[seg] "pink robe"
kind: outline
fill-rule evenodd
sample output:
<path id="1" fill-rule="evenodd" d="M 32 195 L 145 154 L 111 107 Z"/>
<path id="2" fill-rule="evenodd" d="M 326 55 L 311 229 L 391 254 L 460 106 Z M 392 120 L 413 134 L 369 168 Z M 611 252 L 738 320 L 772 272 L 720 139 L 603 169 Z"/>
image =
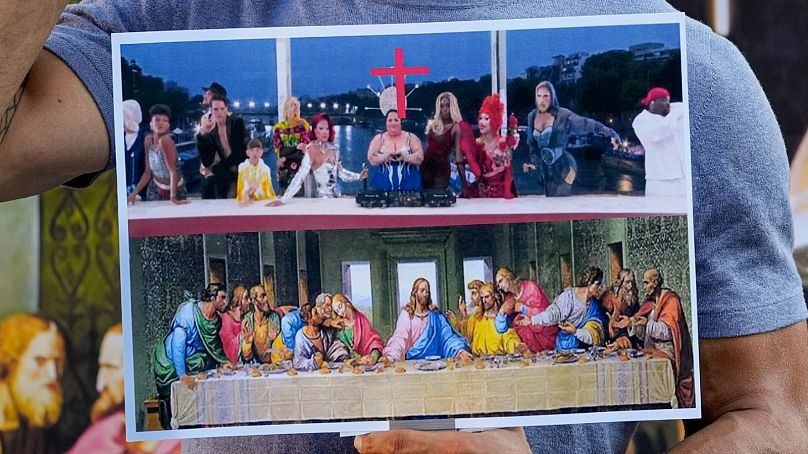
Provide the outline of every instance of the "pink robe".
<path id="1" fill-rule="evenodd" d="M 384 349 L 383 354 L 390 357 L 395 360 L 404 360 L 407 352 L 421 336 L 428 324 L 428 318 L 421 318 L 417 316 L 410 317 L 406 310 L 402 310 L 398 317 L 395 330 Z"/>
<path id="2" fill-rule="evenodd" d="M 538 325 L 524 326 L 512 323 L 512 326 L 522 340 L 532 352 L 540 352 L 546 350 L 550 350 L 555 348 L 556 338 L 559 330 L 557 326 L 542 326 Z M 522 304 L 527 307 L 527 316 L 531 317 L 544 311 L 551 303 L 539 285 L 535 281 L 521 280 L 521 294 L 519 299 Z M 514 294 L 507 294 L 505 298 L 505 303 L 516 298 Z M 522 316 L 518 315 L 514 320 L 514 322 Z"/>
<path id="3" fill-rule="evenodd" d="M 222 322 L 219 334 L 222 340 L 223 348 L 228 359 L 235 365 L 238 361 L 240 350 L 240 339 L 241 327 L 240 323 L 234 321 L 230 316 L 225 313 L 219 315 Z"/>
<path id="4" fill-rule="evenodd" d="M 141 448 L 142 443 L 131 443 L 127 445 L 125 430 L 125 416 L 123 411 L 117 411 L 91 424 L 66 454 L 110 454 L 136 452 L 144 452 Z M 158 443 L 150 453 L 155 454 L 179 454 L 181 450 L 181 442 L 177 440 L 163 440 Z"/>
<path id="5" fill-rule="evenodd" d="M 353 322 L 353 350 L 363 356 L 370 355 L 373 349 L 377 349 L 381 353 L 384 349 L 384 344 L 380 335 L 372 326 L 367 317 L 359 311 L 355 311 Z"/>

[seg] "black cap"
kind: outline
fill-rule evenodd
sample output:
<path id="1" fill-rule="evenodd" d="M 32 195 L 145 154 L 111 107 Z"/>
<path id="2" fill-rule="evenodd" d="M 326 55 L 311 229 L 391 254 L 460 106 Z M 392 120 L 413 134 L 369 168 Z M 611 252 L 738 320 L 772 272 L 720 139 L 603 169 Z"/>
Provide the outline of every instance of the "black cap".
<path id="1" fill-rule="evenodd" d="M 202 87 L 203 91 L 207 91 L 209 90 L 215 93 L 219 93 L 223 96 L 227 96 L 227 90 L 222 85 L 217 82 L 212 82 L 209 87 Z"/>

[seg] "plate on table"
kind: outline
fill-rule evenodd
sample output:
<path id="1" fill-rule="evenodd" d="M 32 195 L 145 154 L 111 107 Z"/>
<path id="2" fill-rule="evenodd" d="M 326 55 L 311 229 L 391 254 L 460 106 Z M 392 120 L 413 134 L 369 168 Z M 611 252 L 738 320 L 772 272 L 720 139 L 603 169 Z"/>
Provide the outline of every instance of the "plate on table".
<path id="1" fill-rule="evenodd" d="M 364 365 L 358 366 L 365 372 L 373 372 L 383 368 L 383 364 L 381 363 L 377 363 L 373 365 Z"/>
<path id="2" fill-rule="evenodd" d="M 436 371 L 441 370 L 447 367 L 447 363 L 443 361 L 437 360 L 439 361 L 429 361 L 419 362 L 414 365 L 415 369 L 422 371 Z"/>
<path id="3" fill-rule="evenodd" d="M 645 356 L 645 353 L 639 350 L 632 349 L 629 353 L 629 356 L 632 358 L 637 358 Z"/>
<path id="4" fill-rule="evenodd" d="M 560 352 L 553 356 L 553 360 L 555 364 L 562 364 L 573 363 L 578 361 L 579 357 L 578 355 L 570 352 Z"/>
<path id="5" fill-rule="evenodd" d="M 341 362 L 328 362 L 327 367 L 328 369 L 333 370 L 339 369 L 339 368 L 343 366 L 343 363 Z"/>

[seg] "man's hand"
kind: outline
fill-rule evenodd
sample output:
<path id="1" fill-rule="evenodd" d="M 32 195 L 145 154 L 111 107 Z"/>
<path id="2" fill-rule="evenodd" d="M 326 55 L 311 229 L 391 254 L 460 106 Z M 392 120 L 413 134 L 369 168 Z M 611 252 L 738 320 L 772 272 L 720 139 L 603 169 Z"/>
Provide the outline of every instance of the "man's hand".
<path id="1" fill-rule="evenodd" d="M 808 331 L 805 321 L 776 331 L 743 337 L 716 339 L 704 339 L 700 340 L 702 420 L 685 421 L 689 437 L 672 449 L 671 453 L 781 452 L 786 453 L 808 452 L 808 352 Z"/>
<path id="2" fill-rule="evenodd" d="M 191 390 L 195 389 L 195 387 L 196 383 L 194 378 L 186 374 L 183 375 L 179 377 L 181 382 L 185 384 L 189 390 Z"/>
<path id="3" fill-rule="evenodd" d="M 523 453 L 531 453 L 523 428 L 510 428 L 484 431 L 477 433 L 472 433 L 452 431 L 435 431 L 393 430 L 385 432 L 381 432 L 355 437 L 354 445 L 358 452 L 364 454 L 409 453 L 407 454 L 440 452 L 487 453 L 505 452 L 514 454 Z"/>
<path id="4" fill-rule="evenodd" d="M 561 322 L 558 326 L 560 330 L 564 332 L 569 334 L 573 334 L 577 331 L 577 327 L 574 325 L 570 323 L 566 322 Z"/>
<path id="5" fill-rule="evenodd" d="M 503 304 L 501 307 L 499 312 L 504 315 L 506 315 L 512 313 L 515 307 L 515 303 L 513 299 L 511 299 Z"/>

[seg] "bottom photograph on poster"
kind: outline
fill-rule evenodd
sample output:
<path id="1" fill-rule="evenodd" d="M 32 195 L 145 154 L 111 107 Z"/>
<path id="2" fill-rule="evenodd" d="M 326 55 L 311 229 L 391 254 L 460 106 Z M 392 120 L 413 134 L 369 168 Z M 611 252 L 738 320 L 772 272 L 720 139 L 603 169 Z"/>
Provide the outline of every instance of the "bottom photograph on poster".
<path id="1" fill-rule="evenodd" d="M 128 289 L 132 366 L 128 372 L 134 399 L 136 431 L 153 437 L 210 436 L 212 428 L 231 434 L 361 430 L 369 422 L 454 420 L 454 427 L 492 427 L 503 424 L 520 425 L 695 417 L 698 399 L 694 322 L 695 308 L 687 216 L 670 216 L 402 229 L 287 231 L 131 238 Z M 312 423 L 337 423 L 313 429 Z"/>

